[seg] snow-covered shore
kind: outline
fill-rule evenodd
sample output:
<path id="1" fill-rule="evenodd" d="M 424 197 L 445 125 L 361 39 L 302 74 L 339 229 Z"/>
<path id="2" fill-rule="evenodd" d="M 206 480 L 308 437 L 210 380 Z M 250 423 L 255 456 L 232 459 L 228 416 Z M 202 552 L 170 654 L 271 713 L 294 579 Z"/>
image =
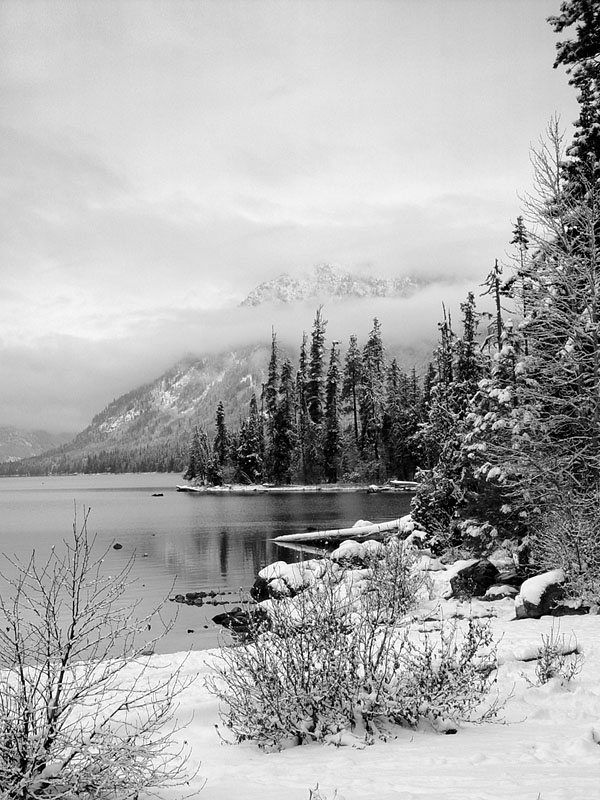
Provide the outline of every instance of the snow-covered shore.
<path id="1" fill-rule="evenodd" d="M 594 800 L 600 793 L 600 615 L 516 620 L 514 601 L 507 598 L 494 602 L 443 600 L 443 616 L 489 615 L 498 647 L 499 665 L 496 691 L 507 700 L 498 722 L 461 726 L 456 735 L 442 735 L 424 727 L 418 730 L 396 729 L 394 738 L 368 746 L 340 747 L 312 744 L 267 754 L 250 743 L 223 745 L 215 726 L 220 724 L 218 702 L 205 688 L 205 678 L 210 674 L 217 651 L 156 656 L 152 660 L 153 668 L 168 674 L 182 661 L 184 674 L 198 675 L 181 697 L 179 720 L 184 727 L 178 735 L 190 744 L 190 767 L 200 769 L 186 791 L 205 800 L 306 800 L 317 784 L 322 797 L 349 800 L 514 800 Z M 541 687 L 535 684 L 535 656 L 544 636 L 553 632 L 567 643 L 576 643 L 584 658 L 581 672 L 569 683 L 562 684 L 557 677 Z M 181 790 L 165 789 L 157 793 L 161 800 L 175 800 L 183 795 Z M 436 593 L 440 597 L 449 576 L 436 572 Z M 425 615 L 432 607 L 421 609 Z"/>

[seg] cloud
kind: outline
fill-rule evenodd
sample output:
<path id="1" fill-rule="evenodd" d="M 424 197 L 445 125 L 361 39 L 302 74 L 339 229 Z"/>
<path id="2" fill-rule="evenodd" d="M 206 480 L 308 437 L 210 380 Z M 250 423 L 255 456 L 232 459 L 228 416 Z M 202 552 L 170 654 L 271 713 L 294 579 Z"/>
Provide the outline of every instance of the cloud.
<path id="1" fill-rule="evenodd" d="M 70 336 L 51 336 L 26 344 L 5 344 L 0 347 L 0 373 L 12 376 L 3 386 L 0 415 L 3 424 L 75 433 L 82 429 L 113 399 L 156 378 L 187 354 L 201 356 L 262 342 L 269 344 L 272 326 L 283 348 L 296 359 L 304 332 L 310 333 L 316 310 L 316 302 L 280 306 L 232 307 L 225 310 L 199 311 L 191 309 L 157 308 L 132 320 L 122 337 L 98 341 Z M 412 366 L 411 358 L 427 359 L 437 340 L 437 323 L 442 317 L 442 301 L 459 322 L 459 306 L 473 284 L 431 284 L 411 298 L 324 302 L 323 315 L 328 320 L 327 338 L 340 340 L 344 347 L 352 333 L 364 344 L 375 316 L 380 320 L 385 344 L 389 349 L 401 348 L 407 353 L 403 366 L 408 369 Z"/>

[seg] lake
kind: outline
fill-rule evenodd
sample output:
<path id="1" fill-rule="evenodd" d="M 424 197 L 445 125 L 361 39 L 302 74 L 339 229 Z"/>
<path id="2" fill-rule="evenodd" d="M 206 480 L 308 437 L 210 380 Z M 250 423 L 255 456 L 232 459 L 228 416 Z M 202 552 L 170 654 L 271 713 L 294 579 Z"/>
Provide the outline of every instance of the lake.
<path id="1" fill-rule="evenodd" d="M 158 644 L 157 651 L 168 652 L 215 647 L 221 635 L 211 618 L 239 602 L 240 592 L 250 589 L 259 570 L 276 560 L 299 561 L 304 554 L 275 544 L 271 539 L 282 534 L 352 526 L 359 518 L 379 523 L 408 513 L 411 497 L 403 494 L 337 493 L 262 494 L 235 496 L 179 493 L 174 487 L 183 480 L 179 474 L 152 474 L 88 475 L 0 479 L 0 551 L 27 560 L 34 548 L 41 559 L 71 534 L 75 512 L 80 523 L 85 509 L 89 509 L 88 532 L 95 535 L 98 555 L 106 551 L 105 565 L 110 574 L 116 573 L 135 555 L 131 584 L 124 599 L 140 598 L 139 613 L 145 613 L 167 598 L 163 614 L 169 618 L 178 612 L 172 631 Z M 170 602 L 168 598 L 191 591 L 215 592 L 215 596 L 200 608 Z M 117 542 L 122 549 L 112 549 Z"/>

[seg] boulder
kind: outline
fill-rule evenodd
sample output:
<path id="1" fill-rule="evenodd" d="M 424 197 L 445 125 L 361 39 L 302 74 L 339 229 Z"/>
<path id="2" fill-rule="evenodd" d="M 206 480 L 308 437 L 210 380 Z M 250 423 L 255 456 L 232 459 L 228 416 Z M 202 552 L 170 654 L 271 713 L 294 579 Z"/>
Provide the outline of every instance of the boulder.
<path id="1" fill-rule="evenodd" d="M 270 598 L 271 594 L 269 590 L 269 582 L 264 578 L 259 575 L 254 582 L 254 583 L 250 590 L 251 597 L 257 602 L 261 602 Z"/>
<path id="2" fill-rule="evenodd" d="M 532 618 L 537 619 L 546 615 L 555 615 L 560 601 L 564 596 L 564 585 L 565 577 L 563 569 L 557 569 L 534 576 L 524 581 L 520 588 L 520 592 L 515 599 L 515 611 L 517 619 Z"/>
<path id="3" fill-rule="evenodd" d="M 496 582 L 498 574 L 498 569 L 487 559 L 480 559 L 458 571 L 450 580 L 453 596 L 460 598 L 478 597 L 483 596 L 490 586 Z"/>
<path id="4" fill-rule="evenodd" d="M 235 607 L 229 611 L 216 615 L 212 619 L 215 624 L 223 626 L 237 636 L 244 639 L 251 639 L 260 632 L 266 630 L 270 625 L 269 615 L 260 605 L 253 608 L 242 609 L 241 607 Z"/>

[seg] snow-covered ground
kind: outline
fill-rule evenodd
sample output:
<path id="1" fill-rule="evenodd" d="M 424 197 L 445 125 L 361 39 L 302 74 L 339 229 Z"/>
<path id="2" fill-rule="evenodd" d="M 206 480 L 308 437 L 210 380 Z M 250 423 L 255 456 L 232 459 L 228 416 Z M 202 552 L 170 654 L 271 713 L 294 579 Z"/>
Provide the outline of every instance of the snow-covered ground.
<path id="1" fill-rule="evenodd" d="M 190 768 L 200 765 L 198 774 L 184 790 L 194 798 L 200 793 L 201 800 L 306 800 L 318 784 L 321 798 L 344 800 L 536 800 L 593 800 L 600 797 L 600 616 L 595 615 L 519 620 L 514 619 L 514 601 L 508 598 L 493 603 L 442 601 L 446 620 L 453 612 L 492 616 L 492 626 L 498 645 L 499 665 L 497 691 L 508 699 L 498 722 L 461 726 L 456 735 L 444 735 L 425 728 L 417 730 L 396 729 L 395 738 L 368 746 L 305 745 L 273 753 L 263 752 L 251 743 L 223 744 L 214 726 L 220 723 L 218 702 L 205 687 L 205 677 L 210 674 L 215 651 L 152 657 L 153 667 L 168 673 L 185 658 L 183 673 L 198 675 L 181 697 L 180 720 L 185 726 L 178 736 L 190 743 Z M 556 678 L 542 686 L 535 685 L 535 657 L 543 636 L 553 633 L 568 644 L 576 642 L 584 657 L 581 672 L 566 684 Z M 157 792 L 161 800 L 175 800 L 183 795 L 182 790 L 164 789 Z M 449 574 L 436 573 L 437 594 L 442 595 Z"/>

